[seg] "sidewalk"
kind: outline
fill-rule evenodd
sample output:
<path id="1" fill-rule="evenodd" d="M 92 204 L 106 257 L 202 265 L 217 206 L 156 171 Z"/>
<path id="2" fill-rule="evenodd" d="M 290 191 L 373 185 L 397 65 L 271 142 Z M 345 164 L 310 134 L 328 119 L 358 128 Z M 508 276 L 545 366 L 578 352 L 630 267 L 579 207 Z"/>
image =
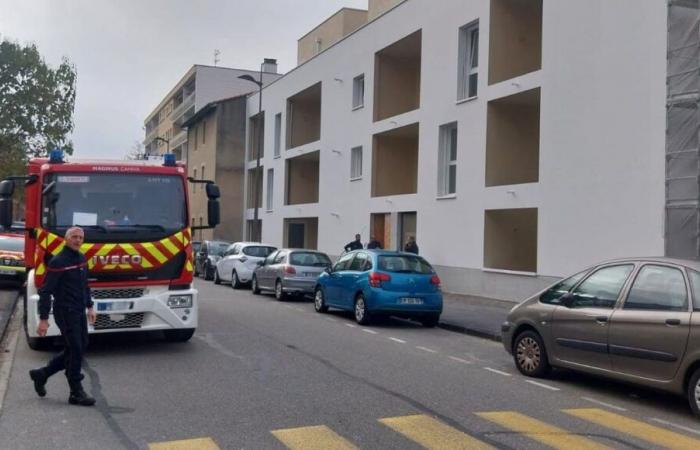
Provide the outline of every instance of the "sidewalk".
<path id="1" fill-rule="evenodd" d="M 8 323 L 15 308 L 16 303 L 19 298 L 19 294 L 18 287 L 10 284 L 0 284 L 0 343 L 3 340 Z"/>
<path id="2" fill-rule="evenodd" d="M 518 303 L 513 302 L 480 297 L 448 293 L 443 293 L 443 313 L 440 319 L 439 327 L 448 330 L 499 341 L 501 340 L 501 325 L 505 320 L 511 308 Z"/>

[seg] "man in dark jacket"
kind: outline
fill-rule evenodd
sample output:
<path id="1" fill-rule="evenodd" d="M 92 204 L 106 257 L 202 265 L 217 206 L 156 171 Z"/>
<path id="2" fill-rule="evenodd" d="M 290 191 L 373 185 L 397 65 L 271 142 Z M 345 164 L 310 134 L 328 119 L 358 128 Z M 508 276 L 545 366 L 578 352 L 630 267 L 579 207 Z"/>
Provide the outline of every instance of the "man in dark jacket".
<path id="1" fill-rule="evenodd" d="M 405 244 L 404 251 L 407 252 L 417 254 L 419 253 L 419 249 L 416 242 L 414 237 L 409 235 L 407 243 Z"/>
<path id="2" fill-rule="evenodd" d="M 370 241 L 367 245 L 367 249 L 383 249 L 382 243 L 378 241 L 375 236 L 371 236 Z"/>
<path id="3" fill-rule="evenodd" d="M 360 233 L 355 235 L 355 240 L 347 244 L 344 248 L 345 251 L 348 252 L 355 250 L 362 249 L 363 247 L 362 243 L 361 242 L 361 237 Z"/>
<path id="4" fill-rule="evenodd" d="M 53 358 L 46 366 L 29 372 L 37 393 L 41 398 L 46 395 L 46 383 L 49 377 L 64 369 L 70 388 L 69 404 L 93 406 L 96 400 L 86 394 L 81 383 L 82 378 L 81 369 L 83 354 L 88 342 L 87 319 L 93 325 L 96 318 L 88 282 L 88 274 L 86 258 L 79 250 L 84 240 L 84 231 L 78 227 L 72 227 L 67 230 L 65 237 L 65 245 L 59 254 L 53 257 L 48 264 L 47 273 L 43 286 L 39 291 L 39 323 L 37 329 L 38 336 L 45 336 L 49 327 L 48 319 L 51 308 L 51 296 L 53 296 L 53 316 L 64 340 L 64 350 Z"/>

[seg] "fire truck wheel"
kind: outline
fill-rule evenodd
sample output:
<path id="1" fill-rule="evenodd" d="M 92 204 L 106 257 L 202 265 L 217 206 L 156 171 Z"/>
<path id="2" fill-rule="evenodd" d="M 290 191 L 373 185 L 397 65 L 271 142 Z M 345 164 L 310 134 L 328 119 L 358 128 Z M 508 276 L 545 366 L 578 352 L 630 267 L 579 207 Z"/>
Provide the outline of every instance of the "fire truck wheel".
<path id="1" fill-rule="evenodd" d="M 175 329 L 173 330 L 164 330 L 164 336 L 167 341 L 174 342 L 185 342 L 189 340 L 193 335 L 196 329 Z"/>

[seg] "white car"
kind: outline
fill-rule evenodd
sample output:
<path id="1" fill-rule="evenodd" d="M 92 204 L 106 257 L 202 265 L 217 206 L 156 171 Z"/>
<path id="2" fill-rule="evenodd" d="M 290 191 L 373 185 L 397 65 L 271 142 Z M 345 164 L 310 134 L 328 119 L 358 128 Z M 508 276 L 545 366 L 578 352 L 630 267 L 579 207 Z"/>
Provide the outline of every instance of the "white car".
<path id="1" fill-rule="evenodd" d="M 215 284 L 219 284 L 223 281 L 230 282 L 232 287 L 235 289 L 239 288 L 243 284 L 251 281 L 254 271 L 257 267 L 259 261 L 263 261 L 268 255 L 277 250 L 277 248 L 271 245 L 253 242 L 238 242 L 229 246 L 221 259 L 217 262 L 214 277 Z"/>

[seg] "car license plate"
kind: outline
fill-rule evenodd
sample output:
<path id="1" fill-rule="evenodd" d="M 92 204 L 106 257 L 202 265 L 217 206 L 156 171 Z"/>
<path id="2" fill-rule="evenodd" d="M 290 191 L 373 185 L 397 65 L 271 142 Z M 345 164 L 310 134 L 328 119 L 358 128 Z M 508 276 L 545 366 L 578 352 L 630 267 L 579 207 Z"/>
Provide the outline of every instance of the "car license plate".
<path id="1" fill-rule="evenodd" d="M 308 277 L 314 277 L 316 274 L 312 272 L 303 272 L 303 276 Z"/>
<path id="2" fill-rule="evenodd" d="M 418 305 L 423 304 L 423 299 L 419 298 L 409 297 L 404 297 L 399 299 L 399 303 L 401 304 L 414 305 Z"/>
<path id="3" fill-rule="evenodd" d="M 110 311 L 130 309 L 131 302 L 123 301 L 118 301 L 116 302 L 101 302 L 97 304 L 97 311 Z"/>
<path id="4" fill-rule="evenodd" d="M 15 275 L 16 272 L 11 270 L 1 269 L 0 270 L 0 275 Z"/>

